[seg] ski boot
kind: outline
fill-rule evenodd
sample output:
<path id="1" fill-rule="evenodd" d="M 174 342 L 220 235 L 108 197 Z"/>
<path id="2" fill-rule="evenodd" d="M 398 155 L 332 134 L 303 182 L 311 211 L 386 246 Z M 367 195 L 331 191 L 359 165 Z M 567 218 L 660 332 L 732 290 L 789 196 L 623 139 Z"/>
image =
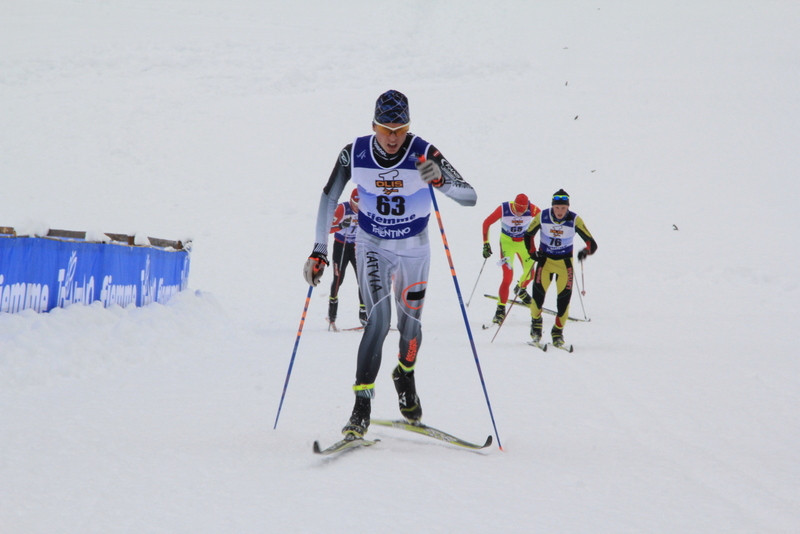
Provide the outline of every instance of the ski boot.
<path id="1" fill-rule="evenodd" d="M 421 419 L 422 413 L 421 404 L 416 392 L 414 374 L 413 368 L 406 372 L 399 363 L 392 373 L 392 377 L 398 396 L 399 406 L 402 416 L 410 423 L 417 423 Z"/>
<path id="2" fill-rule="evenodd" d="M 367 322 L 367 316 L 366 309 L 364 304 L 360 304 L 359 311 L 359 319 L 362 326 L 366 326 Z"/>
<path id="3" fill-rule="evenodd" d="M 531 324 L 530 335 L 534 343 L 540 343 L 542 335 L 542 327 L 543 321 L 541 317 L 539 318 L 531 318 Z"/>
<path id="4" fill-rule="evenodd" d="M 338 297 L 329 297 L 329 309 L 328 313 L 327 320 L 331 326 L 335 329 L 335 321 L 337 316 L 338 306 Z M 329 331 L 331 328 L 329 325 Z"/>
<path id="5" fill-rule="evenodd" d="M 357 393 L 354 407 L 348 423 L 342 428 L 342 432 L 347 440 L 362 438 L 366 433 L 370 424 L 371 402 L 371 397 L 359 396 Z"/>
<path id="6" fill-rule="evenodd" d="M 520 287 L 518 283 L 514 289 L 514 293 L 520 301 L 524 304 L 528 306 L 532 303 L 532 299 L 525 289 Z"/>
<path id="7" fill-rule="evenodd" d="M 563 328 L 559 328 L 554 325 L 551 330 L 552 344 L 556 347 L 564 347 L 565 343 L 563 335 Z"/>
<path id="8" fill-rule="evenodd" d="M 505 318 L 506 312 L 506 305 L 501 303 L 497 307 L 496 312 L 491 323 L 502 324 Z"/>

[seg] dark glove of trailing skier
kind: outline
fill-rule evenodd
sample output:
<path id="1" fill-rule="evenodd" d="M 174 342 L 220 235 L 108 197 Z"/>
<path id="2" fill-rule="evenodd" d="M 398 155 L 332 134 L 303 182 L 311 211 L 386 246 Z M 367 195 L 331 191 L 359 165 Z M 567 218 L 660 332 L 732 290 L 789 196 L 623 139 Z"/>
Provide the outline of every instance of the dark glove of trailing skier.
<path id="1" fill-rule="evenodd" d="M 419 172 L 422 179 L 426 184 L 431 184 L 435 187 L 441 187 L 444 182 L 440 168 L 434 161 L 425 159 L 423 156 L 415 163 L 416 167 Z"/>
<path id="2" fill-rule="evenodd" d="M 348 217 L 347 219 L 343 219 L 339 226 L 343 229 L 347 228 L 351 225 L 351 221 Z"/>
<path id="3" fill-rule="evenodd" d="M 303 272 L 304 278 L 309 285 L 316 286 L 320 282 L 325 266 L 329 264 L 326 255 L 318 252 L 313 252 L 307 260 L 304 267 Z"/>
<path id="4" fill-rule="evenodd" d="M 490 245 L 491 244 L 487 242 L 483 244 L 483 257 L 486 258 L 490 257 L 492 254 L 492 250 Z"/>
<path id="5" fill-rule="evenodd" d="M 540 262 L 544 260 L 546 256 L 545 255 L 541 250 L 536 250 L 538 251 L 535 251 L 530 254 L 531 258 L 532 259 L 536 262 Z"/>
<path id="6" fill-rule="evenodd" d="M 589 254 L 588 249 L 583 249 L 578 252 L 577 257 L 579 261 L 584 261 L 585 259 Z"/>

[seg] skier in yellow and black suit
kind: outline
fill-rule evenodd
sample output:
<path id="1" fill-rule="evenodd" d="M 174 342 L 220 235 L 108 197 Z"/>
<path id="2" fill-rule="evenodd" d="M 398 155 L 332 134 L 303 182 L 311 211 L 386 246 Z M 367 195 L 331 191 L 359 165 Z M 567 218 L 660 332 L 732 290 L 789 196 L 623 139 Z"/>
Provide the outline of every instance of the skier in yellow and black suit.
<path id="1" fill-rule="evenodd" d="M 532 297 L 531 312 L 532 320 L 530 334 L 534 342 L 539 343 L 542 335 L 542 310 L 546 292 L 554 276 L 557 284 L 557 315 L 551 333 L 553 346 L 564 346 L 563 329 L 567 320 L 574 278 L 573 261 L 573 240 L 576 234 L 585 241 L 586 247 L 578 252 L 578 260 L 582 261 L 589 255 L 594 254 L 598 246 L 582 219 L 569 209 L 569 195 L 561 188 L 553 195 L 551 208 L 541 212 L 533 219 L 524 236 L 527 249 L 537 262 L 532 287 Z M 533 237 L 541 229 L 539 251 L 534 250 Z"/>

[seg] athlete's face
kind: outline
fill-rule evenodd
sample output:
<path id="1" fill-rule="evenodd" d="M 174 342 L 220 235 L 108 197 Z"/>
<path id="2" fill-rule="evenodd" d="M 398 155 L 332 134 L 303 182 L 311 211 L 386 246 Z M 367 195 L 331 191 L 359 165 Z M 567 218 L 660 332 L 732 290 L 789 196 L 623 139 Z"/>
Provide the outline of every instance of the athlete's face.
<path id="1" fill-rule="evenodd" d="M 380 145 L 388 154 L 396 154 L 406 139 L 409 128 L 409 124 L 393 123 L 383 124 L 373 122 L 373 130 Z"/>
<path id="2" fill-rule="evenodd" d="M 568 211 L 569 206 L 561 204 L 552 206 L 552 210 L 555 218 L 559 220 L 564 218 Z"/>

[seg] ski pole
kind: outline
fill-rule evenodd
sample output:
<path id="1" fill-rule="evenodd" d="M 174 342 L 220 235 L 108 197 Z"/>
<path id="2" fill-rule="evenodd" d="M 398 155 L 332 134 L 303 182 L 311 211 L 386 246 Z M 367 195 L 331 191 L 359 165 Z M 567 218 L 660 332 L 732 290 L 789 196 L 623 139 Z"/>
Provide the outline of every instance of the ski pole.
<path id="1" fill-rule="evenodd" d="M 483 375 L 480 364 L 473 336 L 470 327 L 455 269 L 447 240 L 445 231 L 440 213 L 432 185 L 429 183 L 429 190 L 445 250 L 463 318 L 477 369 L 483 390 L 499 449 L 503 450 L 501 443 Z M 419 160 L 424 161 L 424 155 Z"/>
<path id="2" fill-rule="evenodd" d="M 512 308 L 515 302 L 515 298 L 512 298 L 509 305 L 505 315 L 500 323 L 491 340 L 490 343 L 492 343 L 498 334 L 504 323 L 507 317 L 509 316 L 511 308 Z M 498 296 L 498 300 L 499 302 L 499 298 Z"/>
<path id="3" fill-rule="evenodd" d="M 582 295 L 586 294 L 585 293 L 585 292 L 582 288 L 580 283 L 579 288 L 579 298 L 581 305 L 585 321 L 586 320 L 588 320 L 588 317 L 586 313 L 583 301 Z M 577 284 L 577 279 L 576 282 Z"/>
<path id="4" fill-rule="evenodd" d="M 314 286 L 309 285 L 309 287 L 296 338 L 287 373 L 280 400 L 279 406 L 277 411 L 273 429 L 276 429 L 278 421 L 288 386 L 294 362 L 303 328 L 313 289 Z"/>
<path id="5" fill-rule="evenodd" d="M 485 258 L 480 270 L 471 294 L 466 304 L 466 307 L 469 307 L 470 303 L 478 284 L 478 282 L 481 276 L 488 258 Z"/>
<path id="6" fill-rule="evenodd" d="M 582 260 L 580 261 L 581 267 L 581 285 L 582 287 L 581 291 L 581 295 L 585 296 L 586 292 L 585 292 L 584 271 L 584 261 Z"/>

